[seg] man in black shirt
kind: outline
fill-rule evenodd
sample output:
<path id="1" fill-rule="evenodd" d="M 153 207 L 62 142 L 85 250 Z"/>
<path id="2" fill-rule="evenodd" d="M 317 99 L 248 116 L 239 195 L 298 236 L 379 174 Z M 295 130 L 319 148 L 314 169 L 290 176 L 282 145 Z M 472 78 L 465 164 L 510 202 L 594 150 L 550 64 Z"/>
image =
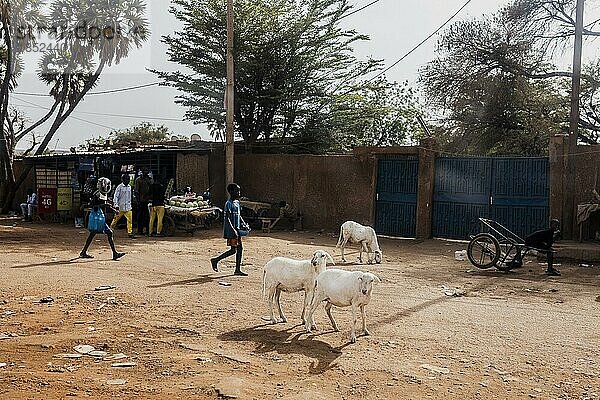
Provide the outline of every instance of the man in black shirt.
<path id="1" fill-rule="evenodd" d="M 547 275 L 554 276 L 560 276 L 561 274 L 558 270 L 553 267 L 553 251 L 552 247 L 555 236 L 560 233 L 559 228 L 560 224 L 557 219 L 551 219 L 550 228 L 537 231 L 533 233 L 525 238 L 525 246 L 544 251 L 547 255 L 547 260 L 548 266 L 546 272 Z M 522 266 L 522 258 L 521 251 L 519 248 L 513 261 L 508 264 L 509 266 L 514 268 Z"/>

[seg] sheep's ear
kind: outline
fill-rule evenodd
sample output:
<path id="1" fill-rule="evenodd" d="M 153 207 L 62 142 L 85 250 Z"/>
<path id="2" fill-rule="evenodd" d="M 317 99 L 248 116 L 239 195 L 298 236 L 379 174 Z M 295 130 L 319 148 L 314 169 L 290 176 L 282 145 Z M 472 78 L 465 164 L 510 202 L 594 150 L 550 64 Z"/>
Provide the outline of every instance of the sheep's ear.
<path id="1" fill-rule="evenodd" d="M 375 282 L 381 283 L 381 279 L 376 275 L 371 273 L 372 276 Z"/>
<path id="2" fill-rule="evenodd" d="M 335 265 L 334 259 L 332 257 L 329 253 L 326 253 L 326 256 L 328 260 L 329 260 L 332 265 Z"/>

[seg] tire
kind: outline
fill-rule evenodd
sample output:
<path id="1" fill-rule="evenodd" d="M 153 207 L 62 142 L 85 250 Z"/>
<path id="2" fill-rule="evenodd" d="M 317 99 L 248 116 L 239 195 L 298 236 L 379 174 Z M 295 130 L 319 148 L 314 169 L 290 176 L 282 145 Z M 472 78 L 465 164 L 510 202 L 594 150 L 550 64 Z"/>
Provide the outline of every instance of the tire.
<path id="1" fill-rule="evenodd" d="M 490 234 L 486 233 L 481 233 L 473 237 L 473 238 L 469 243 L 467 251 L 467 255 L 471 263 L 478 268 L 485 269 L 495 266 L 499 259 L 501 254 L 500 244 L 496 238 Z"/>
<path id="2" fill-rule="evenodd" d="M 172 217 L 168 216 L 165 215 L 163 219 L 163 228 L 162 233 L 166 236 L 173 236 L 175 232 L 175 222 Z"/>

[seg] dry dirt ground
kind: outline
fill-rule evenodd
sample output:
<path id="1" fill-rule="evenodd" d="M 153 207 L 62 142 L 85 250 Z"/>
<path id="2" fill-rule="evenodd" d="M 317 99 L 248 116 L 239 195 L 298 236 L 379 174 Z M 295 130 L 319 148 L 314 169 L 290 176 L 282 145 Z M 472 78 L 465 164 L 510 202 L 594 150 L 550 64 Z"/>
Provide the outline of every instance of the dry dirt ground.
<path id="1" fill-rule="evenodd" d="M 372 336 L 360 336 L 355 344 L 349 344 L 350 309 L 334 309 L 341 331 L 333 333 L 322 306 L 315 314 L 319 331 L 308 336 L 298 324 L 303 294 L 282 294 L 282 302 L 290 323 L 271 325 L 261 319 L 269 313 L 261 296 L 261 267 L 276 254 L 307 259 L 317 248 L 324 248 L 340 261 L 333 234 L 310 232 L 255 233 L 245 241 L 245 270 L 251 275 L 245 279 L 232 276 L 231 261 L 214 274 L 207 259 L 225 249 L 218 229 L 199 232 L 193 237 L 128 239 L 122 230 L 116 233 L 117 246 L 128 254 L 118 262 L 111 261 L 105 236 L 98 236 L 91 249 L 94 260 L 76 259 L 87 232 L 67 226 L 23 223 L 5 219 L 0 224 L 0 399 L 52 399 L 75 398 L 204 399 L 231 396 L 252 399 L 430 399 L 600 399 L 600 310 L 599 267 L 585 268 L 562 262 L 563 277 L 551 278 L 543 274 L 544 267 L 532 258 L 524 268 L 509 274 L 488 270 L 476 270 L 466 262 L 454 261 L 454 251 L 465 248 L 465 244 L 431 240 L 423 242 L 382 239 L 383 263 L 375 266 L 337 263 L 341 268 L 369 270 L 379 275 L 383 282 L 374 287 L 371 304 L 367 308 L 367 323 Z M 87 355 L 77 359 L 63 358 L 82 343 L 108 353 L 103 359 Z M 443 287 L 465 289 L 466 295 L 459 297 L 445 295 Z M 115 289 L 95 291 L 101 285 L 113 285 Z M 55 300 L 47 304 L 39 301 L 49 295 Z M 132 363 L 130 367 L 114 367 L 115 363 Z M 109 359 L 120 352 L 128 358 Z"/>

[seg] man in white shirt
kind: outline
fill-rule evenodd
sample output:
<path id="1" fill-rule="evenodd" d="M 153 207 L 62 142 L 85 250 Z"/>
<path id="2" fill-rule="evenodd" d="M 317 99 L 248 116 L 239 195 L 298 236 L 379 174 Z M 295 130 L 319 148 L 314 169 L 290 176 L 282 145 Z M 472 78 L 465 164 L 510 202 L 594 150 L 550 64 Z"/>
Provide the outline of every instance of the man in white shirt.
<path id="1" fill-rule="evenodd" d="M 129 174 L 122 174 L 122 183 L 119 184 L 116 189 L 114 195 L 113 203 L 118 212 L 113 219 L 111 225 L 111 230 L 115 228 L 117 223 L 123 215 L 126 217 L 127 223 L 127 230 L 129 237 L 134 238 L 132 231 L 132 192 L 130 184 L 129 186 L 130 178 Z"/>
<path id="2" fill-rule="evenodd" d="M 37 196 L 33 189 L 28 189 L 28 195 L 25 203 L 21 203 L 20 206 L 22 211 L 23 219 L 24 221 L 31 220 L 33 215 L 33 211 L 37 206 Z"/>

